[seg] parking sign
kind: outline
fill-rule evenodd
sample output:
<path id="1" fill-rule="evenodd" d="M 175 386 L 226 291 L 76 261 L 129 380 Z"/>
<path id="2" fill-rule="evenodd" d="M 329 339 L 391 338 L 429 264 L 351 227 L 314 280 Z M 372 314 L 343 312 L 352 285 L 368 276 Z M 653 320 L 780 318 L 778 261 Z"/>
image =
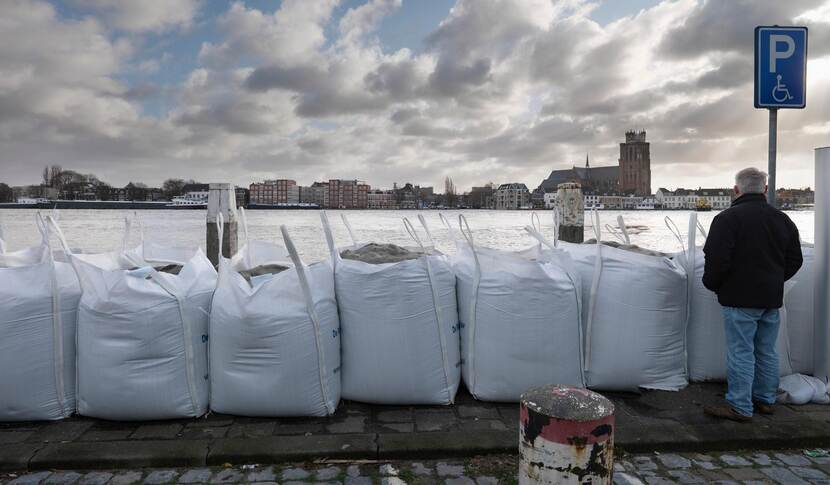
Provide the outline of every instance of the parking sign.
<path id="1" fill-rule="evenodd" d="M 805 108 L 806 102 L 807 27 L 798 27 L 758 26 L 755 30 L 755 107 L 775 109 L 782 108 Z"/>

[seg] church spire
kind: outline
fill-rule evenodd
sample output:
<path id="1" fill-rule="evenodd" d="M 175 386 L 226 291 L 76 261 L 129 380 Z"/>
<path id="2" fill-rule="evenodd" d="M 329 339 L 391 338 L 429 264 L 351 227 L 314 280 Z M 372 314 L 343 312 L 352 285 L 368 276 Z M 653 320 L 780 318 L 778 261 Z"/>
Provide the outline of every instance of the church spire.
<path id="1" fill-rule="evenodd" d="M 589 163 L 589 155 L 586 151 L 586 162 L 585 166 L 586 170 L 590 168 Z"/>

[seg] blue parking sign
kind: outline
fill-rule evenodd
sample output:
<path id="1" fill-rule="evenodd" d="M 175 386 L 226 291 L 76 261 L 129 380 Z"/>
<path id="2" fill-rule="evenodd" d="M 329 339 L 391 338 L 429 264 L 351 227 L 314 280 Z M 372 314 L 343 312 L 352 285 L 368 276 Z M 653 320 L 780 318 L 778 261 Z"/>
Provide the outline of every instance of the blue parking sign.
<path id="1" fill-rule="evenodd" d="M 807 27 L 798 27 L 758 26 L 755 31 L 755 108 L 805 108 L 806 102 Z"/>

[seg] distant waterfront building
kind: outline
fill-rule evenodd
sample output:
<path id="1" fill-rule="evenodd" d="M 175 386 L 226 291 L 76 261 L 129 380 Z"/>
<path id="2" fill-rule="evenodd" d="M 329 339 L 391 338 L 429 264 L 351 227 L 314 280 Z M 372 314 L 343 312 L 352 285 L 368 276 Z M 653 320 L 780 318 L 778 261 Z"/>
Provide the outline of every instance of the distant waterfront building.
<path id="1" fill-rule="evenodd" d="M 363 181 L 353 180 L 332 179 L 328 181 L 328 201 L 326 207 L 334 209 L 364 209 L 368 207 L 368 193 L 371 187 Z"/>
<path id="2" fill-rule="evenodd" d="M 299 187 L 299 199 L 300 203 L 311 204 L 315 204 L 322 208 L 328 207 L 328 182 L 314 182 L 310 187 Z"/>
<path id="3" fill-rule="evenodd" d="M 814 204 L 814 192 L 809 188 L 804 189 L 776 189 L 776 195 L 777 201 L 780 206 L 784 208 Z"/>
<path id="4" fill-rule="evenodd" d="M 494 194 L 496 190 L 494 184 L 490 183 L 481 187 L 473 187 L 469 193 L 467 199 L 468 206 L 474 209 L 493 209 L 495 206 Z"/>
<path id="5" fill-rule="evenodd" d="M 278 204 L 295 203 L 299 203 L 299 189 L 297 186 L 296 181 L 287 179 L 278 179 L 274 180 L 266 180 L 261 183 L 252 183 L 249 187 L 250 204 L 271 205 Z"/>
<path id="6" fill-rule="evenodd" d="M 250 202 L 249 189 L 242 187 L 235 187 L 235 191 L 236 203 L 237 207 L 241 207 L 246 208 Z"/>
<path id="7" fill-rule="evenodd" d="M 620 144 L 619 173 L 620 181 L 620 189 L 622 193 L 644 196 L 651 195 L 650 150 L 650 145 L 646 140 L 646 130 L 638 131 L 631 130 L 626 132 L 626 141 Z"/>
<path id="8" fill-rule="evenodd" d="M 383 209 L 396 209 L 397 207 L 395 192 L 392 190 L 385 190 L 375 189 L 373 190 L 369 190 L 367 194 L 367 199 L 368 209 L 374 209 L 378 210 Z"/>
<path id="9" fill-rule="evenodd" d="M 665 209 L 692 210 L 696 208 L 699 200 L 703 200 L 710 207 L 715 210 L 720 210 L 728 208 L 734 199 L 734 192 L 730 189 L 723 188 L 719 189 L 704 189 L 692 190 L 681 188 L 671 191 L 664 188 L 659 188 L 654 198 L 655 202 L 655 206 Z"/>
<path id="10" fill-rule="evenodd" d="M 495 209 L 500 210 L 506 210 L 519 209 L 528 206 L 530 202 L 530 192 L 524 183 L 508 183 L 500 185 L 494 192 L 495 205 Z"/>
<path id="11" fill-rule="evenodd" d="M 548 192 L 543 194 L 543 203 L 545 209 L 554 209 L 556 206 L 558 198 L 558 192 Z M 586 197 L 588 196 L 583 196 Z"/>

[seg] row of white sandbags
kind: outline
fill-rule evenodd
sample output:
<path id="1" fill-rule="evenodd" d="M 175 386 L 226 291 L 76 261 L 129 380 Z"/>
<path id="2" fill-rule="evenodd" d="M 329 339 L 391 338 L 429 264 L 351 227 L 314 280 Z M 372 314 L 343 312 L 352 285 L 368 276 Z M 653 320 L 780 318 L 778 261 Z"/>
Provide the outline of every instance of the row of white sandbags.
<path id="1" fill-rule="evenodd" d="M 204 283 L 215 276 L 201 252 L 176 251 L 143 244 L 135 250 L 103 255 L 71 255 L 86 293 L 89 286 L 96 298 L 85 297 L 81 313 L 79 337 L 79 412 L 112 419 L 150 419 L 201 415 L 207 408 L 207 316 L 210 312 L 210 406 L 220 412 L 253 415 L 318 415 L 332 413 L 339 400 L 339 334 L 342 330 L 343 396 L 372 403 L 451 403 L 458 385 L 460 365 L 468 388 L 481 400 L 515 401 L 524 389 L 546 382 L 584 385 L 581 324 L 584 319 L 585 373 L 588 385 L 597 389 L 678 388 L 685 384 L 685 301 L 682 271 L 668 258 L 642 255 L 602 245 L 566 245 L 559 249 L 528 227 L 543 244 L 520 251 L 503 251 L 476 246 L 468 227 L 457 254 L 450 259 L 425 246 L 406 222 L 425 256 L 396 264 L 374 265 L 340 258 L 325 222 L 324 226 L 332 253 L 342 329 L 338 325 L 331 265 L 327 262 L 306 267 L 299 259 L 284 228 L 287 250 L 273 244 L 249 241 L 232 260 L 222 259 L 211 312 L 208 284 L 195 286 L 188 278 L 200 267 Z M 293 267 L 252 289 L 237 271 L 264 264 L 284 263 Z M 138 279 L 130 267 L 171 262 L 183 262 L 182 277 L 154 272 Z M 73 410 L 33 417 L 8 412 L 0 396 L 0 419 L 45 419 L 65 416 Z M 49 389 L 56 374 L 44 374 L 42 389 Z M 459 327 L 463 360 L 459 362 Z M 108 324 L 116 314 L 121 325 Z M 125 398 L 112 397 L 113 389 Z"/>
<path id="2" fill-rule="evenodd" d="M 199 415 L 207 408 L 206 381 L 195 377 L 206 374 L 205 340 L 210 333 L 210 406 L 220 412 L 257 415 L 331 414 L 339 399 L 337 371 L 341 347 L 343 397 L 356 400 L 392 404 L 445 404 L 453 401 L 462 368 L 466 384 L 478 399 L 514 402 L 526 388 L 549 382 L 584 386 L 581 314 L 586 315 L 587 384 L 601 389 L 674 388 L 680 386 L 670 361 L 663 363 L 648 357 L 650 352 L 673 352 L 663 341 L 642 340 L 655 348 L 634 344 L 619 350 L 615 343 L 632 332 L 602 336 L 621 327 L 615 313 L 596 311 L 597 305 L 614 304 L 633 255 L 614 248 L 572 245 L 570 254 L 548 243 L 537 231 L 530 230 L 545 246 L 537 245 L 518 252 L 477 247 L 467 226 L 455 256 L 449 258 L 422 244 L 411 224 L 406 223 L 424 255 L 417 259 L 393 264 L 374 265 L 340 258 L 323 213 L 324 224 L 335 270 L 335 285 L 331 285 L 331 267 L 322 262 L 309 271 L 286 271 L 252 290 L 237 270 L 288 260 L 282 247 L 265 243 L 249 243 L 230 261 L 222 259 L 212 311 L 206 294 L 213 280 L 203 255 L 198 250 L 193 256 L 156 247 L 151 258 L 144 243 L 136 250 L 96 255 L 70 255 L 85 291 L 80 320 L 78 363 L 79 369 L 79 386 L 79 413 L 113 419 L 143 419 Z M 186 267 L 198 266 L 204 270 L 202 292 L 188 292 L 188 279 L 155 272 L 136 278 L 130 268 L 180 261 Z M 634 311 L 629 318 L 645 326 L 637 334 L 653 333 L 662 324 Z M 159 344 L 170 352 L 161 352 L 163 365 L 147 356 L 121 352 L 126 347 L 157 354 Z M 643 278 L 645 295 L 655 294 L 652 275 Z M 342 346 L 338 346 L 337 307 L 341 318 Z M 588 302 L 605 302 L 586 306 L 580 304 L 583 291 L 591 297 Z M 602 284 L 594 287 L 593 275 L 603 273 Z M 146 295 L 151 295 L 152 309 L 145 310 Z M 210 332 L 205 332 L 207 313 L 211 313 Z M 304 268 L 294 253 L 294 269 Z M 109 372 L 92 372 L 103 363 Z M 110 398 L 113 389 L 126 399 Z M 152 377 L 161 370 L 168 380 Z M 106 324 L 115 315 L 120 325 Z M 660 308 L 664 301 L 656 300 L 650 306 Z M 601 255 L 597 273 L 595 251 Z M 157 333 L 168 338 L 154 342 Z M 154 298 L 168 301 L 157 306 Z"/>

